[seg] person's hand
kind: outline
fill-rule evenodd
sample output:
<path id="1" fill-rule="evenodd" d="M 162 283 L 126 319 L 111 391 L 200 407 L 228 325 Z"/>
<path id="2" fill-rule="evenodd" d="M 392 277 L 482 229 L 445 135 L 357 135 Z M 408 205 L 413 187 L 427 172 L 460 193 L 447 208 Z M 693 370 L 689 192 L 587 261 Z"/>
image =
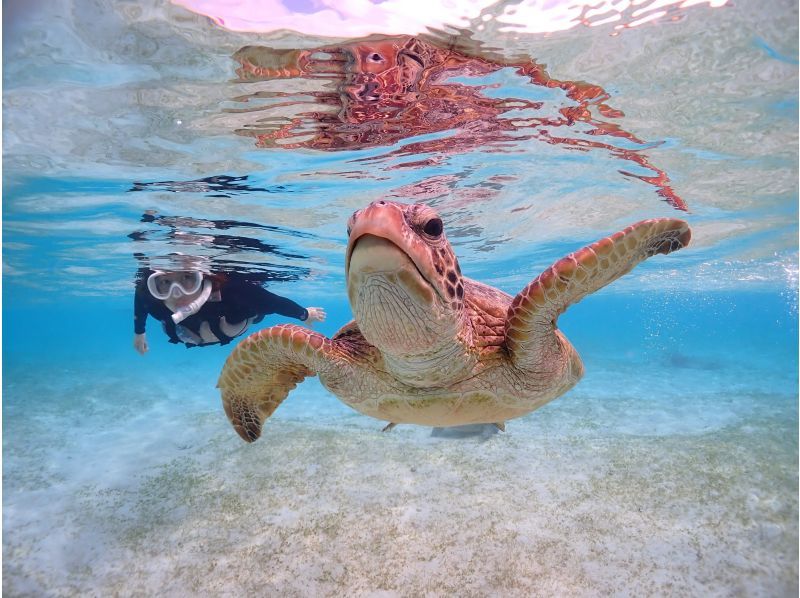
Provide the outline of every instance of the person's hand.
<path id="1" fill-rule="evenodd" d="M 323 322 L 326 318 L 326 313 L 323 308 L 315 307 L 307 307 L 308 316 L 305 321 L 310 324 L 314 322 Z"/>
<path id="2" fill-rule="evenodd" d="M 149 349 L 145 333 L 140 334 L 135 334 L 133 344 L 135 349 L 139 354 L 144 355 Z"/>

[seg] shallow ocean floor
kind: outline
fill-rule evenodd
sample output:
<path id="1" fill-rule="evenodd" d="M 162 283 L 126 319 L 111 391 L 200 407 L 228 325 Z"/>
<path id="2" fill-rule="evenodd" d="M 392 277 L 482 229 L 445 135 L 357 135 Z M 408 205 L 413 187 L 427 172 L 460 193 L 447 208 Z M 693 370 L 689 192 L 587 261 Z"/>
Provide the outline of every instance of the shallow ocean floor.
<path id="1" fill-rule="evenodd" d="M 260 440 L 249 446 L 240 441 L 226 421 L 213 386 L 215 373 L 197 366 L 146 380 L 112 364 L 97 367 L 91 379 L 57 367 L 46 376 L 26 368 L 4 372 L 4 521 L 3 587 L 12 596 L 121 595 L 490 595 L 719 595 L 788 596 L 797 594 L 797 395 L 759 390 L 758 377 L 743 375 L 740 365 L 678 360 L 647 368 L 621 359 L 596 366 L 576 389 L 531 415 L 508 423 L 507 433 L 434 436 L 429 428 L 401 426 L 382 434 L 382 423 L 354 413 L 329 396 L 314 379 L 299 386 L 268 423 Z M 722 387 L 713 377 L 737 378 L 754 382 Z"/>

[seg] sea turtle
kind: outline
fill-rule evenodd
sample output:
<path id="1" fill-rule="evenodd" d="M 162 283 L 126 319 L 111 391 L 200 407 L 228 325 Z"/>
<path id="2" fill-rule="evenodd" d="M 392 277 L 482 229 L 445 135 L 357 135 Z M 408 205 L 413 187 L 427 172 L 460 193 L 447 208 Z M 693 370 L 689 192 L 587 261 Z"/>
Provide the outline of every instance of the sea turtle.
<path id="1" fill-rule="evenodd" d="M 226 414 L 241 437 L 250 443 L 260 436 L 263 424 L 296 385 L 307 376 L 318 375 L 326 388 L 356 411 L 394 424 L 409 423 L 443 427 L 479 423 L 496 424 L 502 429 L 506 420 L 526 415 L 575 386 L 585 370 L 577 353 L 556 326 L 556 319 L 567 307 L 623 275 L 644 259 L 659 253 L 666 254 L 686 246 L 692 236 L 688 224 L 680 219 L 664 218 L 644 220 L 560 259 L 527 285 L 516 297 L 462 276 L 459 264 L 446 238 L 440 216 L 429 206 L 380 200 L 353 214 L 349 221 L 345 269 L 348 295 L 355 318 L 330 338 L 304 327 L 287 324 L 263 329 L 241 342 L 227 359 L 218 382 Z"/>

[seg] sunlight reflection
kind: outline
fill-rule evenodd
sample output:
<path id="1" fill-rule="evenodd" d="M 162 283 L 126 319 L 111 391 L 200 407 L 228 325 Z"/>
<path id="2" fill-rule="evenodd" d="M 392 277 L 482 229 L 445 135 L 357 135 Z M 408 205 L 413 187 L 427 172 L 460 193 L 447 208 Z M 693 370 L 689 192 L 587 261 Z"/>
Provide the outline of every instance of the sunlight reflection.
<path id="1" fill-rule="evenodd" d="M 390 34 L 419 34 L 430 28 L 440 28 L 444 26 L 467 27 L 482 30 L 489 21 L 496 20 L 501 31 L 523 33 L 549 33 L 568 30 L 580 25 L 599 26 L 619 21 L 614 30 L 630 28 L 661 19 L 676 20 L 683 17 L 680 11 L 699 4 L 706 4 L 713 9 L 727 5 L 728 0 L 631 0 L 597 2 L 592 0 L 523 0 L 519 2 L 504 0 L 461 0 L 457 3 L 447 0 L 305 0 L 172 0 L 176 4 L 211 18 L 216 24 L 233 31 L 269 32 L 285 29 L 312 35 L 356 37 L 377 33 Z"/>

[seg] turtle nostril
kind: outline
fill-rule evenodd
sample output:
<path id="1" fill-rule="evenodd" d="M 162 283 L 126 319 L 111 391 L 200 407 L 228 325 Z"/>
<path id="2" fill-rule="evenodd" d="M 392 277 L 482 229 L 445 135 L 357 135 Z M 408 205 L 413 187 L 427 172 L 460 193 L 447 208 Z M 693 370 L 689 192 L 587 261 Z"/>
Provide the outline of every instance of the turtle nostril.
<path id="1" fill-rule="evenodd" d="M 384 200 L 380 200 L 376 202 L 377 204 L 382 206 L 387 204 L 386 203 Z"/>

